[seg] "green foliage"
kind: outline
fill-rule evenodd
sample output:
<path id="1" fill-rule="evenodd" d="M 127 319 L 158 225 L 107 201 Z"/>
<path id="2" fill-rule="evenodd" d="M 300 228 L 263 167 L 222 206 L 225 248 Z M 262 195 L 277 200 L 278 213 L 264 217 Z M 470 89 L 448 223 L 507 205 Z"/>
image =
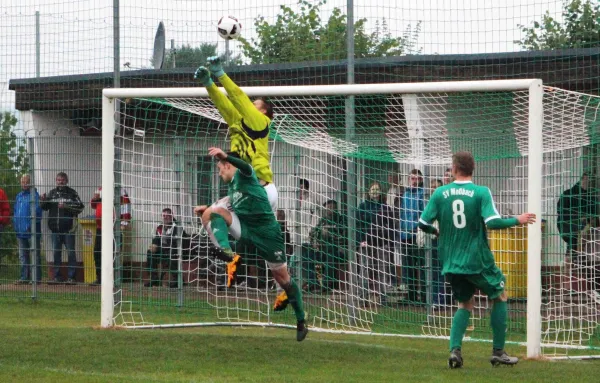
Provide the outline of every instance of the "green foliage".
<path id="1" fill-rule="evenodd" d="M 321 6 L 327 1 L 323 0 L 315 3 L 302 0 L 298 2 L 300 8 L 298 13 L 290 7 L 284 5 L 280 6 L 281 11 L 272 25 L 262 15 L 255 19 L 255 25 L 257 37 L 249 40 L 240 37 L 244 54 L 253 64 L 294 62 L 343 59 L 347 58 L 347 46 L 346 42 L 347 30 L 347 17 L 338 7 L 334 8 L 328 20 L 323 21 L 319 15 Z M 355 58 L 394 56 L 419 53 L 415 46 L 420 30 L 420 22 L 413 28 L 409 25 L 400 38 L 393 36 L 385 19 L 377 21 L 375 30 L 371 33 L 366 32 L 367 18 L 355 20 Z"/>
<path id="2" fill-rule="evenodd" d="M 588 48 L 600 46 L 600 3 L 596 0 L 572 0 L 564 2 L 562 14 L 563 22 L 556 20 L 547 11 L 543 16 L 541 21 L 534 21 L 532 27 L 527 27 L 519 24 L 520 29 L 526 36 L 520 40 L 516 40 L 515 43 L 520 44 L 522 48 L 529 50 L 547 50 L 569 48 Z"/>
<path id="3" fill-rule="evenodd" d="M 185 44 L 173 51 L 169 51 L 166 56 L 163 68 L 195 68 L 201 65 L 205 65 L 208 57 L 215 56 L 217 55 L 217 44 L 203 43 L 198 47 L 193 47 Z M 242 63 L 240 55 L 233 55 L 230 51 L 225 54 L 221 55 L 222 59 L 230 65 L 238 65 Z"/>
<path id="4" fill-rule="evenodd" d="M 17 117 L 8 111 L 0 115 L 0 185 L 6 193 L 11 206 L 15 199 L 16 194 L 20 191 L 20 176 L 28 171 L 29 168 L 27 155 L 24 140 L 17 137 L 14 132 L 14 128 L 17 123 Z M 1 238 L 0 251 L 0 258 L 6 255 L 14 255 L 16 250 L 16 240 L 14 235 L 8 234 L 6 229 Z"/>

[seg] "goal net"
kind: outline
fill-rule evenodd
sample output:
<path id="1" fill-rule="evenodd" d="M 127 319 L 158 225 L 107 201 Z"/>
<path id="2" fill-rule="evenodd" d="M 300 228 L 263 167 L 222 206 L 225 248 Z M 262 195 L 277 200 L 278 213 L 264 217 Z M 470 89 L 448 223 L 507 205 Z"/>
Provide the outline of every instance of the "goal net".
<path id="1" fill-rule="evenodd" d="M 435 239 L 416 230 L 416 222 L 434 188 L 452 181 L 447 171 L 454 151 L 472 151 L 477 161 L 474 182 L 490 187 L 498 210 L 504 216 L 530 211 L 542 218 L 536 225 L 489 232 L 489 244 L 506 278 L 509 301 L 508 340 L 528 346 L 528 355 L 578 356 L 599 354 L 600 338 L 598 326 L 600 259 L 596 249 L 600 236 L 596 221 L 595 186 L 598 98 L 543 86 L 539 80 L 297 87 L 244 88 L 250 96 L 268 96 L 276 111 L 270 130 L 271 165 L 279 195 L 277 217 L 285 234 L 289 270 L 302 288 L 309 324 L 313 330 L 372 334 L 447 337 L 457 304 L 441 274 Z M 296 322 L 292 311 L 273 312 L 276 288 L 265 264 L 252 248 L 236 248 L 245 261 L 233 288 L 225 288 L 225 265 L 213 256 L 215 251 L 192 211 L 195 205 L 210 204 L 226 194 L 227 186 L 219 179 L 214 161 L 208 156 L 208 146 L 230 149 L 227 126 L 202 88 L 194 89 L 105 89 L 103 120 L 103 191 L 126 188 L 137 213 L 128 234 L 106 222 L 103 239 L 103 272 L 102 325 L 141 328 L 211 325 L 268 326 L 290 327 Z M 467 337 L 488 342 L 492 337 L 489 322 L 490 301 L 478 293 Z M 565 236 L 572 224 L 575 199 L 581 224 L 571 237 Z M 575 185 L 588 187 L 567 200 L 564 193 Z"/>

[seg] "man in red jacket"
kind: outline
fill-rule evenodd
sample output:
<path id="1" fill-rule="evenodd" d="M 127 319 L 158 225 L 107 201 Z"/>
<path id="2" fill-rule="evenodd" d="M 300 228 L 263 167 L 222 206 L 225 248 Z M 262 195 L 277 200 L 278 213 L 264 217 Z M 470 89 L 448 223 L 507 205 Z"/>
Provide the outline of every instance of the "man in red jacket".
<path id="1" fill-rule="evenodd" d="M 102 257 L 101 250 L 102 200 L 101 194 L 103 189 L 99 186 L 90 202 L 91 206 L 95 211 L 96 225 L 96 232 L 94 246 L 94 260 L 96 268 L 96 279 L 92 284 L 101 284 L 101 261 Z M 121 187 L 120 210 L 120 220 L 121 232 L 129 228 L 131 217 L 131 201 L 125 189 Z"/>

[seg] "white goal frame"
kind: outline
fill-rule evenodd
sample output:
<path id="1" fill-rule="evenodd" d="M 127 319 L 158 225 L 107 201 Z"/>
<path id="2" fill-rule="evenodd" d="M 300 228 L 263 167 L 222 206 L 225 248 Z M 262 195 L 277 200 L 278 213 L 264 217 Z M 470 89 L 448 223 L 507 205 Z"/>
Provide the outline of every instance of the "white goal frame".
<path id="1" fill-rule="evenodd" d="M 543 90 L 542 81 L 538 79 L 516 79 L 511 80 L 411 83 L 395 83 L 309 86 L 253 87 L 243 87 L 242 90 L 249 96 L 352 96 L 374 94 L 393 94 L 521 91 L 528 91 L 528 160 L 527 211 L 537 215 L 538 220 L 528 228 L 527 261 L 527 357 L 541 357 L 541 331 L 542 327 L 541 306 L 541 263 L 542 241 L 541 237 L 543 141 L 542 136 L 543 114 Z M 103 90 L 102 107 L 102 188 L 104 201 L 114 201 L 114 165 L 115 153 L 114 140 L 116 127 L 115 116 L 115 98 L 128 98 L 177 97 L 182 98 L 209 97 L 205 87 L 195 88 L 108 88 Z M 102 277 L 101 300 L 101 326 L 105 328 L 114 326 L 114 313 L 113 220 L 105 219 L 102 223 Z M 102 215 L 109 218 L 113 213 L 113 204 L 107 202 L 102 205 Z"/>

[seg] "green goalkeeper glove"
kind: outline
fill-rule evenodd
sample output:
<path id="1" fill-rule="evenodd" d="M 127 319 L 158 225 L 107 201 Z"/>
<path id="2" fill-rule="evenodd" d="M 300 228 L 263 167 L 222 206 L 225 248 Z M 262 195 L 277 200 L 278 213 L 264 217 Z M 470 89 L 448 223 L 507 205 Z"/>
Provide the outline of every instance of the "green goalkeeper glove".
<path id="1" fill-rule="evenodd" d="M 198 81 L 204 85 L 206 87 L 210 86 L 213 84 L 213 80 L 211 79 L 210 70 L 203 66 L 199 66 L 201 67 L 198 67 L 194 74 L 194 79 Z"/>
<path id="2" fill-rule="evenodd" d="M 207 59 L 207 64 L 212 74 L 216 76 L 218 78 L 224 75 L 225 73 L 221 64 L 221 58 L 218 56 L 212 56 Z"/>

